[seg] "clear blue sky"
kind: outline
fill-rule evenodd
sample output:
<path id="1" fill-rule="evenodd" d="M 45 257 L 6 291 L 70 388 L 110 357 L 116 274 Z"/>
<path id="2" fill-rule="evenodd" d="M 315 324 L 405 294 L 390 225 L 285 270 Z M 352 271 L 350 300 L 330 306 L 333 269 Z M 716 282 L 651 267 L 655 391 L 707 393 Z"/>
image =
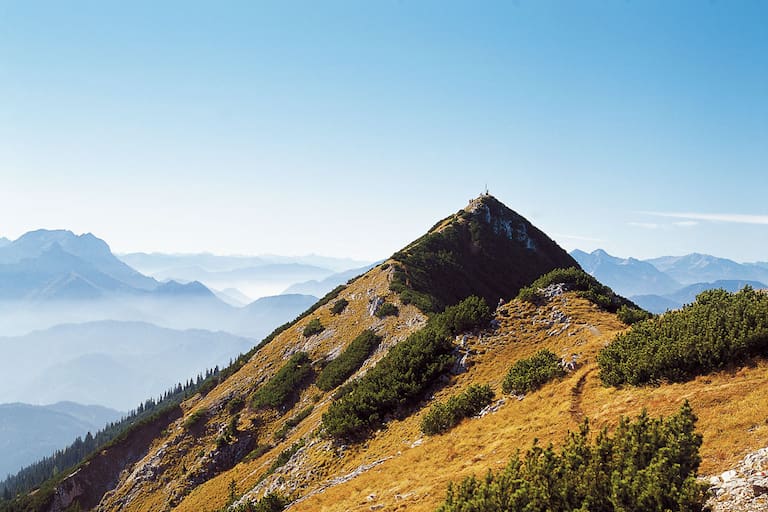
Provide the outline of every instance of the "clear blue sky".
<path id="1" fill-rule="evenodd" d="M 42 227 L 91 232 L 107 240 L 116 251 L 210 251 L 220 253 L 319 253 L 376 259 L 387 256 L 488 187 L 494 195 L 569 248 L 603 248 L 617 255 L 643 257 L 699 251 L 746 261 L 768 258 L 768 1 L 482 1 L 206 2 L 0 1 L 0 236 L 16 237 L 27 230 Z"/>

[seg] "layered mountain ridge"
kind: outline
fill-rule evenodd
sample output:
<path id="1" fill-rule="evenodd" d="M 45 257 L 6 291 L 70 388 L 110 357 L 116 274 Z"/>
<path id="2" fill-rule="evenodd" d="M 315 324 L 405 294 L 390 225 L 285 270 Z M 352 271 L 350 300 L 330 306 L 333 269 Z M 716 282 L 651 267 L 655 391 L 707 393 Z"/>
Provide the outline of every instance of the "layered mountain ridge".
<path id="1" fill-rule="evenodd" d="M 559 444 L 588 417 L 595 429 L 615 426 L 623 414 L 637 414 L 646 406 L 654 415 L 674 413 L 686 399 L 699 416 L 703 436 L 701 473 L 706 474 L 722 471 L 756 448 L 768 444 L 768 427 L 753 414 L 764 406 L 768 368 L 764 362 L 707 375 L 683 383 L 644 387 L 606 387 L 600 382 L 597 355 L 626 325 L 614 314 L 602 310 L 587 296 L 555 283 L 539 292 L 539 301 L 514 299 L 520 289 L 554 268 L 579 266 L 559 246 L 521 217 L 490 196 L 482 196 L 462 210 L 440 222 L 430 232 L 347 285 L 336 289 L 295 321 L 282 326 L 208 387 L 92 456 L 77 471 L 18 502 L 28 510 L 61 510 L 76 506 L 103 511 L 182 511 L 251 510 L 265 495 L 286 503 L 291 511 L 433 510 L 440 504 L 450 481 L 504 467 L 517 450 L 526 450 L 534 440 Z M 431 337 L 449 345 L 452 364 L 414 400 L 369 421 L 377 426 L 360 439 L 345 440 L 329 435 L 324 426 L 330 406 L 360 391 L 359 383 L 384 361 L 407 374 L 411 358 L 392 361 L 393 355 L 426 356 L 413 347 L 429 346 Z M 488 385 L 495 395 L 489 407 L 442 434 L 425 435 L 421 422 L 435 403 L 448 401 L 472 385 Z M 511 395 L 503 391 L 506 372 L 516 363 L 545 349 L 564 361 L 562 376 L 537 390 Z M 444 327 L 430 325 L 437 312 L 469 295 L 479 295 L 491 304 L 492 318 L 446 336 Z M 330 388 L 317 377 L 339 359 L 345 363 L 341 386 Z M 366 332 L 381 339 L 379 343 L 349 352 Z M 465 325 L 454 316 L 441 321 Z"/>
<path id="2" fill-rule="evenodd" d="M 0 248 L 0 323 L 3 335 L 19 335 L 65 323 L 111 320 L 149 322 L 163 327 L 181 330 L 191 328 L 228 331 L 235 335 L 262 338 L 274 324 L 288 320 L 310 305 L 317 298 L 295 294 L 277 299 L 264 298 L 246 308 L 230 306 L 199 281 L 181 282 L 172 280 L 161 282 L 140 273 L 113 255 L 106 242 L 89 233 L 80 235 L 64 230 L 36 230 L 28 233 Z M 269 318 L 267 310 L 276 314 Z"/>
<path id="3" fill-rule="evenodd" d="M 738 263 L 729 259 L 694 253 L 683 256 L 667 256 L 645 260 L 640 260 L 633 258 L 619 258 L 599 249 L 589 253 L 575 249 L 571 254 L 585 271 L 649 311 L 656 313 L 677 309 L 686 304 L 692 302 L 699 293 L 706 290 L 720 288 L 733 292 L 747 286 L 759 289 L 768 288 L 768 271 L 763 263 Z"/>
<path id="4" fill-rule="evenodd" d="M 3 435 L 0 439 L 0 453 L 4 454 L 0 462 L 0 475 L 4 476 L 51 453 L 55 450 L 64 448 L 78 436 L 85 437 L 88 432 L 95 432 L 110 422 L 118 420 L 123 414 L 115 410 L 99 406 L 85 406 L 69 402 L 60 402 L 50 405 L 42 406 L 20 403 L 0 404 L 0 431 Z M 49 429 L 50 424 L 55 425 L 55 429 Z"/>

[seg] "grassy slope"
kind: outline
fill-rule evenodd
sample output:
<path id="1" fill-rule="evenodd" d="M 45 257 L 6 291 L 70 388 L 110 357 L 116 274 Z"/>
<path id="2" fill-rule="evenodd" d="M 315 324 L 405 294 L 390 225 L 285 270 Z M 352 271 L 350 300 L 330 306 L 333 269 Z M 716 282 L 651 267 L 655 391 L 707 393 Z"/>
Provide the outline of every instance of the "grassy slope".
<path id="1" fill-rule="evenodd" d="M 346 344 L 368 327 L 388 333 L 380 347 L 363 367 L 363 372 L 385 354 L 386 350 L 423 324 L 425 318 L 414 306 L 401 306 L 395 294 L 388 289 L 388 280 L 391 270 L 376 269 L 353 283 L 339 295 L 351 303 L 342 314 L 334 315 L 330 314 L 331 302 L 286 331 L 257 353 L 251 361 L 222 385 L 218 386 L 204 398 L 196 397 L 183 404 L 187 415 L 198 409 L 207 409 L 214 412 L 196 437 L 190 436 L 181 419 L 170 429 L 168 435 L 158 440 L 142 463 L 149 464 L 161 449 L 160 465 L 168 467 L 160 478 L 140 481 L 130 477 L 123 479 L 116 490 L 104 503 L 111 508 L 120 507 L 127 496 L 132 497 L 123 510 L 140 510 L 165 509 L 163 505 L 171 496 L 185 496 L 179 510 L 214 510 L 226 501 L 229 482 L 234 478 L 241 492 L 253 486 L 278 454 L 317 426 L 330 400 L 330 393 L 323 393 L 313 385 L 303 392 L 295 407 L 281 416 L 276 415 L 259 430 L 259 442 L 273 442 L 272 435 L 291 416 L 320 398 L 311 415 L 270 451 L 247 464 L 240 464 L 189 492 L 186 476 L 198 468 L 205 457 L 200 457 L 201 450 L 205 455 L 212 451 L 220 428 L 228 422 L 230 415 L 226 410 L 225 404 L 228 397 L 238 395 L 246 397 L 259 383 L 267 380 L 283 363 L 290 353 L 301 350 L 308 352 L 313 360 L 319 360 L 338 348 L 340 344 Z M 400 316 L 381 319 L 369 315 L 367 311 L 369 301 L 376 294 L 400 307 Z M 326 328 L 321 334 L 306 338 L 301 334 L 305 325 L 316 316 Z M 240 429 L 244 431 L 255 414 L 247 409 L 241 413 Z"/>
<path id="2" fill-rule="evenodd" d="M 469 345 L 478 352 L 468 373 L 456 377 L 452 383 L 435 394 L 441 400 L 464 389 L 471 383 L 490 383 L 499 395 L 505 372 L 514 361 L 545 347 L 560 355 L 580 352 L 584 364 L 575 373 L 518 401 L 510 397 L 500 410 L 483 418 L 467 420 L 443 436 L 422 437 L 418 424 L 427 407 L 402 421 L 393 421 L 365 444 L 350 447 L 342 454 L 328 441 L 311 437 L 331 399 L 311 385 L 292 410 L 265 425 L 260 434 L 261 441 L 272 441 L 272 434 L 286 419 L 319 398 L 311 415 L 273 449 L 251 462 L 241 463 L 193 489 L 185 497 L 176 510 L 213 511 L 226 502 L 230 481 L 235 480 L 239 494 L 253 487 L 280 452 L 303 437 L 310 436 L 310 443 L 293 461 L 264 481 L 267 486 L 282 478 L 295 485 L 300 495 L 310 497 L 292 506 L 290 510 L 369 510 L 372 505 L 383 504 L 386 510 L 431 510 L 442 500 L 447 483 L 472 473 L 481 474 L 488 468 L 501 468 L 517 448 L 526 449 L 534 438 L 557 443 L 587 415 L 596 426 L 614 425 L 621 414 L 636 414 L 645 406 L 654 414 L 672 414 L 686 398 L 700 417 L 699 428 L 704 435 L 702 473 L 724 470 L 749 451 L 768 444 L 768 427 L 761 412 L 768 409 L 768 363 L 698 379 L 689 383 L 647 388 L 612 389 L 600 385 L 595 364 L 596 352 L 624 327 L 614 315 L 599 311 L 585 300 L 568 295 L 540 308 L 516 300 L 504 306 L 509 316 L 500 316 L 501 330 L 485 339 L 470 338 Z M 189 400 L 183 407 L 190 412 L 202 407 L 214 409 L 231 393 L 244 393 L 279 368 L 288 351 L 307 349 L 315 360 L 337 347 L 337 341 L 350 342 L 362 329 L 377 325 L 387 335 L 375 358 L 418 326 L 423 317 L 411 306 L 402 307 L 400 317 L 377 320 L 365 311 L 371 294 L 388 294 L 388 271 L 376 270 L 341 293 L 351 303 L 344 315 L 332 316 L 327 305 L 316 313 L 329 330 L 308 340 L 299 334 L 312 315 L 275 339 L 238 373 L 203 399 Z M 129 494 L 133 497 L 125 510 L 163 510 L 169 496 L 186 494 L 184 471 L 199 465 L 201 451 L 212 451 L 219 427 L 226 424 L 230 414 L 223 408 L 207 422 L 204 434 L 196 439 L 186 434 L 179 421 L 166 438 L 158 440 L 145 463 L 165 444 L 166 448 L 159 459 L 167 468 L 160 477 L 137 483 L 128 477 L 107 503 L 113 509 Z M 558 336 L 547 336 L 548 327 L 530 322 L 535 315 L 546 316 L 554 303 L 574 320 L 569 329 Z M 343 484 L 327 486 L 331 479 L 351 472 L 361 465 L 387 458 L 392 458 Z M 241 428 L 245 429 L 252 414 L 246 410 L 241 417 Z M 258 487 L 254 497 L 264 492 L 265 487 Z M 398 303 L 392 293 L 386 299 Z"/>
<path id="3" fill-rule="evenodd" d="M 595 427 L 614 426 L 620 415 L 635 415 L 645 406 L 654 414 L 673 414 L 687 398 L 699 417 L 699 429 L 704 435 L 702 474 L 717 472 L 730 466 L 747 452 L 768 444 L 768 431 L 763 412 L 767 410 L 768 364 L 760 363 L 756 367 L 714 375 L 685 384 L 646 388 L 612 389 L 600 385 L 594 360 L 597 351 L 611 339 L 612 334 L 624 327 L 614 316 L 597 310 L 583 300 L 571 296 L 561 309 L 578 319 L 573 328 L 583 325 L 577 334 L 546 337 L 543 331 L 532 330 L 528 317 L 533 307 L 515 301 L 508 306 L 513 316 L 503 320 L 501 332 L 482 343 L 475 339 L 469 340 L 473 347 L 488 351 L 476 358 L 474 367 L 436 395 L 439 400 L 464 389 L 468 384 L 490 382 L 498 393 L 506 369 L 516 359 L 529 356 L 546 346 L 558 354 L 581 353 L 586 363 L 574 373 L 518 401 L 512 398 L 497 412 L 483 418 L 467 420 L 445 435 L 424 438 L 421 446 L 411 448 L 411 442 L 421 438 L 417 424 L 427 408 L 402 422 L 396 422 L 370 442 L 368 448 L 357 455 L 358 460 L 374 460 L 390 455 L 394 458 L 348 482 L 331 488 L 292 507 L 295 511 L 368 510 L 375 504 L 384 504 L 384 510 L 433 510 L 442 499 L 448 482 L 459 480 L 465 476 L 503 467 L 517 448 L 526 449 L 536 437 L 543 442 L 561 443 L 568 429 L 575 429 L 584 415 L 589 417 Z"/>

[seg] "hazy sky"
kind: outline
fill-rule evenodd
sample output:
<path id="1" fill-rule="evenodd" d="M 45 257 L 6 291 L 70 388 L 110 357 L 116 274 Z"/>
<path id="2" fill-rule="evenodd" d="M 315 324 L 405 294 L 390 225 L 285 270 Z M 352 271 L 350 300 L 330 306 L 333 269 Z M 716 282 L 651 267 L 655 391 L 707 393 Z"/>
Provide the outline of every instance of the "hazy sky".
<path id="1" fill-rule="evenodd" d="M 311 252 L 371 259 L 384 258 L 488 187 L 493 194 L 569 248 L 603 248 L 617 255 L 644 257 L 700 251 L 741 260 L 768 260 L 768 2 L 726 1 L 414 1 L 146 2 L 0 0 L 0 236 L 14 237 L 39 227 L 91 232 L 107 240 L 116 251 L 149 251 L 298 254 Z"/>

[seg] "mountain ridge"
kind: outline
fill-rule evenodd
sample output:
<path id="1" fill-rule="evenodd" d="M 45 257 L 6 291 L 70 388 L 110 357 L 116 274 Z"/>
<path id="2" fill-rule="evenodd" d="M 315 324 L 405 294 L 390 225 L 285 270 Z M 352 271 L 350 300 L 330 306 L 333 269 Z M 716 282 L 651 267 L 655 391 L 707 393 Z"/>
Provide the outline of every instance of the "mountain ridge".
<path id="1" fill-rule="evenodd" d="M 282 327 L 260 344 L 248 362 L 217 386 L 182 405 L 186 416 L 197 410 L 219 411 L 232 396 L 247 394 L 254 385 L 253 379 L 263 383 L 268 374 L 257 377 L 252 372 L 258 368 L 270 368 L 270 374 L 297 350 L 309 351 L 318 362 L 340 350 L 339 342 L 349 340 L 368 328 L 386 335 L 379 348 L 363 365 L 363 371 L 376 365 L 392 349 L 425 324 L 426 316 L 392 287 L 397 272 L 418 272 L 418 264 L 406 257 L 399 261 L 395 257 L 375 267 L 346 286 L 340 286 L 311 309 L 312 313 Z M 436 270 L 443 275 L 457 269 L 465 285 L 437 295 L 439 301 L 452 302 L 469 289 L 477 268 L 483 266 L 482 279 L 485 290 L 494 301 L 498 301 L 497 292 L 512 297 L 521 286 L 529 284 L 542 273 L 559 266 L 578 266 L 572 258 L 530 223 L 489 196 L 482 196 L 429 233 L 428 243 L 445 241 L 463 256 Z M 106 495 L 101 506 L 104 510 L 154 507 L 149 502 L 180 503 L 190 484 L 174 477 L 172 485 L 167 485 L 162 498 L 148 496 L 150 501 L 131 503 L 125 501 L 123 490 L 134 496 L 137 482 L 122 480 L 114 491 Z M 230 467 L 225 454 L 241 444 L 236 443 L 201 466 L 191 461 L 185 464 L 202 477 L 220 464 Z M 511 255 L 523 258 L 527 265 L 513 275 L 505 274 L 503 257 L 496 253 L 500 249 L 508 251 L 506 263 Z M 172 435 L 183 434 L 175 442 L 181 443 L 172 452 L 190 454 L 187 444 L 195 441 L 173 427 L 158 427 Z M 243 448 L 253 449 L 251 437 L 244 426 L 235 426 L 234 430 L 244 429 Z M 412 255 L 422 250 L 423 238 L 407 246 Z M 389 316 L 376 316 L 378 309 L 388 302 L 391 306 Z M 309 324 L 318 322 L 320 333 L 310 335 Z M 299 403 L 306 404 L 309 397 L 299 389 Z M 494 283 L 491 275 L 499 269 L 503 279 Z M 336 306 L 343 298 L 345 306 L 337 310 Z M 317 414 L 311 414 L 309 418 L 318 418 Z M 206 417 L 205 424 L 212 420 Z"/>
<path id="2" fill-rule="evenodd" d="M 552 240 L 527 220 L 490 195 L 485 194 L 470 201 L 467 207 L 437 223 L 427 234 L 412 242 L 392 256 L 394 263 L 393 289 L 401 294 L 405 302 L 413 301 L 424 311 L 438 311 L 472 294 L 482 296 L 492 306 L 500 300 L 514 297 L 521 288 L 528 285 L 541 275 L 556 268 L 579 267 L 578 263 Z M 514 266 L 508 265 L 510 260 L 514 262 Z"/>
<path id="3" fill-rule="evenodd" d="M 629 298 L 654 314 L 681 307 L 684 303 L 691 303 L 697 294 L 706 290 L 721 287 L 729 291 L 737 291 L 745 285 L 750 285 L 756 288 L 766 288 L 765 281 L 744 278 L 732 279 L 727 276 L 736 275 L 767 275 L 759 263 L 737 263 L 731 260 L 698 253 L 694 253 L 682 256 L 664 256 L 647 260 L 640 260 L 633 258 L 618 258 L 601 249 L 588 253 L 577 249 L 571 252 L 587 272 L 608 285 L 619 293 Z M 682 276 L 687 285 L 677 281 L 668 273 L 671 269 L 673 275 Z"/>
<path id="4" fill-rule="evenodd" d="M 672 414 L 687 400 L 701 420 L 703 472 L 721 472 L 754 448 L 768 443 L 768 428 L 757 413 L 765 404 L 768 369 L 765 362 L 712 374 L 682 383 L 637 388 L 604 386 L 599 377 L 598 354 L 617 335 L 628 329 L 618 316 L 599 308 L 594 297 L 572 291 L 556 282 L 537 292 L 537 300 L 513 298 L 519 282 L 528 285 L 556 263 L 579 268 L 558 246 L 537 266 L 516 264 L 518 256 L 548 243 L 525 224 L 525 236 L 516 217 L 483 209 L 489 199 L 479 198 L 476 204 L 439 222 L 430 232 L 347 285 L 337 288 L 292 322 L 285 323 L 207 387 L 145 427 L 152 432 L 133 445 L 127 440 L 103 449 L 76 474 L 58 481 L 55 506 L 62 510 L 79 500 L 100 511 L 176 510 L 185 511 L 246 509 L 272 492 L 290 498 L 292 511 L 396 509 L 435 510 L 452 480 L 504 467 L 518 449 L 527 449 L 535 439 L 561 445 L 587 416 L 595 430 L 617 426 L 622 415 L 637 414 L 646 406 L 655 414 Z M 407 377 L 414 363 L 453 367 L 429 384 L 418 398 L 365 421 L 375 427 L 362 439 L 347 442 L 322 433 L 331 406 L 363 391 L 362 383 L 381 362 Z M 472 385 L 487 385 L 499 397 L 479 415 L 464 419 L 444 434 L 425 435 L 420 424 L 429 409 L 453 400 Z M 522 396 L 503 392 L 506 371 L 546 349 L 565 372 L 549 383 Z M 453 310 L 437 324 L 430 323 L 440 305 L 451 303 L 468 288 L 491 299 L 491 323 L 467 323 Z M 317 376 L 337 360 L 351 361 L 350 346 L 366 332 L 381 338 L 380 343 L 358 359 L 342 386 L 326 392 L 316 385 Z M 386 383 L 413 395 L 410 377 L 398 383 Z M 89 477 L 115 481 L 114 485 L 87 487 Z M 429 360 L 431 344 L 440 344 L 439 361 Z M 129 463 L 121 463 L 121 453 L 132 452 Z M 37 491 L 30 500 L 44 500 L 45 494 Z M 433 282 L 442 282 L 444 287 L 430 288 Z"/>

